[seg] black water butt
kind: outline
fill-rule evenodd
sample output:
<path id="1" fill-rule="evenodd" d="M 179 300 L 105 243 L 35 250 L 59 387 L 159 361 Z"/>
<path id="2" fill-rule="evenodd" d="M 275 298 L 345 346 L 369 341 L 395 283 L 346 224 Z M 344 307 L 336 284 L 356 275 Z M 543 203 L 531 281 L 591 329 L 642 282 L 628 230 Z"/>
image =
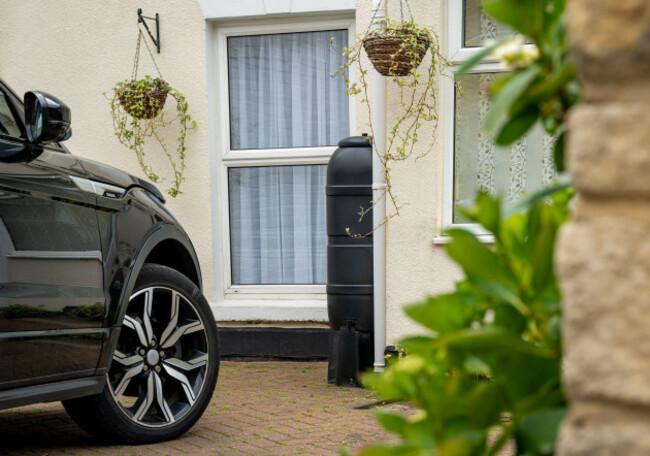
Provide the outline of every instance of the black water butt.
<path id="1" fill-rule="evenodd" d="M 372 149 L 369 136 L 343 138 L 329 161 L 326 190 L 327 200 L 327 298 L 330 334 L 328 382 L 340 385 L 358 385 L 358 374 L 373 366 L 373 259 L 372 234 L 362 238 L 351 237 L 349 233 L 364 235 L 372 231 L 372 211 L 367 212 L 359 222 L 361 208 L 368 209 L 372 204 Z"/>

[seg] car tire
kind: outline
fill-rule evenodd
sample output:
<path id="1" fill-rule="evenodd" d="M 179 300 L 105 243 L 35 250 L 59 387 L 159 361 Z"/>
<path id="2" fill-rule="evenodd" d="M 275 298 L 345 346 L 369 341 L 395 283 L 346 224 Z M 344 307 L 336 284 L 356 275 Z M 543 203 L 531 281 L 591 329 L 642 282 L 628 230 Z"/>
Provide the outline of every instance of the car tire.
<path id="1" fill-rule="evenodd" d="M 212 396 L 218 375 L 219 363 L 219 347 L 217 330 L 213 315 L 200 290 L 186 277 L 174 269 L 156 264 L 145 264 L 139 275 L 128 305 L 116 347 L 106 375 L 106 386 L 103 392 L 93 396 L 64 401 L 63 405 L 70 416 L 80 427 L 100 438 L 113 442 L 136 444 L 152 443 L 176 438 L 191 428 L 204 412 Z"/>

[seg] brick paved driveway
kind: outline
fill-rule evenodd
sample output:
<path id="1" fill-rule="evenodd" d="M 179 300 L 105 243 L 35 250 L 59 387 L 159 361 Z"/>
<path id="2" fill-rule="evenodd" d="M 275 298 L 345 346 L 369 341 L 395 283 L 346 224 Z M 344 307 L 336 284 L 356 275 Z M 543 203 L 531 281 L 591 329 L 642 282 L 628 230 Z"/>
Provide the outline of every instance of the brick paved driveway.
<path id="1" fill-rule="evenodd" d="M 223 362 L 216 392 L 204 416 L 185 436 L 175 441 L 145 446 L 100 446 L 90 436 L 73 424 L 59 403 L 43 404 L 0 412 L 0 455 L 176 455 L 181 454 L 224 455 L 336 455 L 345 444 L 352 449 L 359 449 L 366 443 L 388 439 L 375 422 L 372 411 L 357 407 L 374 403 L 377 399 L 367 390 L 332 386 L 326 383 L 327 362 L 231 362 Z M 392 408 L 406 408 L 394 404 Z"/>

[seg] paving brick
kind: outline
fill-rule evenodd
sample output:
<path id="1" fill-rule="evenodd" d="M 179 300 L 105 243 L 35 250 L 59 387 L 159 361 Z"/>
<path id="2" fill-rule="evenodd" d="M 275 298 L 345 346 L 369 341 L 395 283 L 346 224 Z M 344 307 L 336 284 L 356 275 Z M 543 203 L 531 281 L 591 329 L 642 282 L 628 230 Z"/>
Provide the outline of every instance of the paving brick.
<path id="1" fill-rule="evenodd" d="M 40 404 L 0 412 L 0 455 L 32 455 L 127 456 L 182 455 L 186 454 L 219 456 L 250 455 L 338 455 L 345 444 L 354 451 L 371 442 L 392 440 L 375 421 L 373 411 L 356 408 L 376 402 L 377 398 L 370 391 L 354 388 L 343 388 L 327 384 L 327 362 L 233 362 L 223 362 L 216 391 L 206 413 L 188 433 L 175 441 L 145 446 L 105 446 L 73 424 L 59 403 Z M 394 405 L 390 407 L 408 411 L 408 406 Z"/>

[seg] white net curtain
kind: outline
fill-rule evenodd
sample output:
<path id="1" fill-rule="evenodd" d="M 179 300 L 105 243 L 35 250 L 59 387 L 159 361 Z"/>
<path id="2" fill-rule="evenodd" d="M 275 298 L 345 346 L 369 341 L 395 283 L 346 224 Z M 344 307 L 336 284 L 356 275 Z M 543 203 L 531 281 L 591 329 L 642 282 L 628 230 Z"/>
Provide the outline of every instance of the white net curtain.
<path id="1" fill-rule="evenodd" d="M 347 30 L 232 37 L 228 39 L 231 150 L 268 149 L 269 157 L 273 157 L 273 149 L 334 146 L 343 138 L 349 136 L 348 100 L 343 77 L 330 77 L 343 63 L 343 58 L 329 43 L 333 39 L 338 50 L 347 46 Z M 230 235 L 232 283 L 244 285 L 257 284 L 321 284 L 326 282 L 325 165 L 303 165 L 299 166 L 257 166 L 229 168 Z"/>
<path id="2" fill-rule="evenodd" d="M 326 31 L 234 37 L 228 38 L 228 52 L 230 95 L 231 150 L 309 147 L 336 145 L 349 131 L 348 105 L 345 83 L 343 77 L 330 76 L 344 64 L 344 58 L 337 50 L 347 46 L 347 30 Z M 336 49 L 329 45 L 333 38 Z"/>

